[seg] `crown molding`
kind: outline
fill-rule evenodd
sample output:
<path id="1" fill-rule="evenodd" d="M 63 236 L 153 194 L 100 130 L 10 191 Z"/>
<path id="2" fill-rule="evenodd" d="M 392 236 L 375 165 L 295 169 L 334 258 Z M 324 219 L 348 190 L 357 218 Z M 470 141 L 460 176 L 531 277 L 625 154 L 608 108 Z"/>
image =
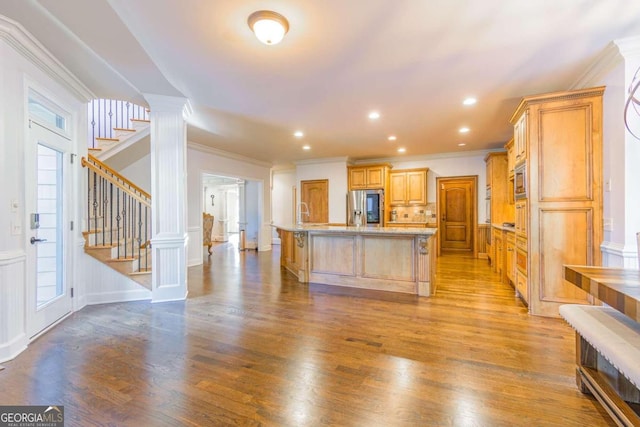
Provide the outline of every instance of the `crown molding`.
<path id="1" fill-rule="evenodd" d="M 87 87 L 59 61 L 33 36 L 19 23 L 4 16 L 0 15 L 0 39 L 3 40 L 21 55 L 28 60 L 46 74 L 59 83 L 70 92 L 78 99 L 84 102 L 97 98 L 93 92 Z"/>
<path id="2" fill-rule="evenodd" d="M 625 59 L 629 59 L 629 57 L 636 57 L 640 56 L 640 36 L 631 37 L 622 39 L 614 40 L 614 44 L 618 47 L 619 52 Z"/>
<path id="3" fill-rule="evenodd" d="M 308 159 L 292 162 L 296 165 L 308 165 L 317 164 L 336 163 L 343 162 L 346 164 L 348 160 L 348 157 L 343 157 L 320 158 L 312 159 Z"/>
<path id="4" fill-rule="evenodd" d="M 635 36 L 612 41 L 598 54 L 591 64 L 569 89 L 571 90 L 595 86 L 601 84 L 606 75 L 610 73 L 613 69 L 624 62 L 625 60 L 640 56 L 640 36 Z"/>
<path id="5" fill-rule="evenodd" d="M 191 149 L 205 153 L 214 155 L 230 159 L 235 160 L 241 161 L 270 169 L 272 167 L 271 163 L 266 162 L 254 159 L 241 155 L 225 151 L 208 146 L 188 141 L 186 146 Z"/>
<path id="6" fill-rule="evenodd" d="M 497 149 L 479 150 L 472 151 L 454 152 L 420 155 L 406 156 L 398 157 L 400 156 L 393 157 L 361 160 L 353 161 L 353 165 L 377 163 L 395 163 L 428 160 L 447 159 L 452 158 L 485 157 L 487 153 L 498 152 L 505 152 L 505 150 L 501 148 Z"/>

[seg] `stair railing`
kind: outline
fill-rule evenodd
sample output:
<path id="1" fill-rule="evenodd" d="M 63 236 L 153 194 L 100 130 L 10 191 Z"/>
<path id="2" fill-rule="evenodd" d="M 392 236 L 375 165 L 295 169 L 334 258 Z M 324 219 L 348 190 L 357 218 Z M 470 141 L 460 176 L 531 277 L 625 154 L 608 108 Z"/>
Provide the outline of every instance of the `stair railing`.
<path id="1" fill-rule="evenodd" d="M 90 148 L 96 148 L 96 138 L 114 138 L 114 129 L 133 129 L 131 122 L 133 120 L 149 120 L 149 112 L 147 108 L 124 100 L 100 99 L 94 99 L 88 103 L 88 115 L 89 125 L 88 129 L 89 133 L 88 138 Z"/>
<path id="2" fill-rule="evenodd" d="M 94 246 L 112 246 L 116 259 L 125 260 L 139 259 L 139 271 L 148 271 L 150 267 L 149 262 L 151 231 L 151 198 L 149 194 L 93 156 L 89 154 L 87 158 L 82 157 L 82 165 L 87 168 L 87 230 L 93 237 Z"/>

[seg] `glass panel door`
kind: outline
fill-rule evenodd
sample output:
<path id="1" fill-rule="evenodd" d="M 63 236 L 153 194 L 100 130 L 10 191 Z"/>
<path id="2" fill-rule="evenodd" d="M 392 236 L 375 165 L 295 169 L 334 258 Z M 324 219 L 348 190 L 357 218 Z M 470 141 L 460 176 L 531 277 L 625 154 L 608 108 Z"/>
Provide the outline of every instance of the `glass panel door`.
<path id="1" fill-rule="evenodd" d="M 27 326 L 30 337 L 34 337 L 71 311 L 71 293 L 67 285 L 66 261 L 70 252 L 67 243 L 69 235 L 67 224 L 67 210 L 70 206 L 68 200 L 71 196 L 70 175 L 67 170 L 69 140 L 49 129 L 32 121 L 30 125 L 26 161 L 26 178 L 27 240 Z"/>
<path id="2" fill-rule="evenodd" d="M 63 182 L 63 174 L 62 165 L 63 153 L 38 143 L 37 152 L 37 198 L 36 203 L 39 226 L 35 231 L 36 237 L 37 278 L 36 297 L 36 306 L 40 308 L 63 294 L 63 272 L 62 263 L 63 255 L 62 222 L 62 212 L 63 200 L 62 196 Z"/>

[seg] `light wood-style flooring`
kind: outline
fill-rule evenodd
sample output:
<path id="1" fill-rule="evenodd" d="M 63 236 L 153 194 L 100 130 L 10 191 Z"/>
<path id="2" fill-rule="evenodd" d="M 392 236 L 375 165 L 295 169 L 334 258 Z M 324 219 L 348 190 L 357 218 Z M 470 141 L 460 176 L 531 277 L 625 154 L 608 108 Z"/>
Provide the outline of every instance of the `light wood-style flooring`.
<path id="1" fill-rule="evenodd" d="M 222 244 L 201 265 L 189 269 L 189 296 L 188 301 L 156 304 L 147 302 L 121 303 L 87 307 L 74 314 L 38 340 L 0 372 L 0 404 L 64 404 L 67 426 L 212 426 L 235 425 L 304 426 L 608 426 L 613 424 L 594 398 L 578 392 L 574 378 L 574 332 L 561 320 L 529 316 L 510 286 L 502 284 L 484 261 L 455 254 L 439 257 L 437 296 L 429 298 L 298 283 L 294 277 L 280 268 L 278 246 L 271 252 L 238 251 L 233 245 Z"/>

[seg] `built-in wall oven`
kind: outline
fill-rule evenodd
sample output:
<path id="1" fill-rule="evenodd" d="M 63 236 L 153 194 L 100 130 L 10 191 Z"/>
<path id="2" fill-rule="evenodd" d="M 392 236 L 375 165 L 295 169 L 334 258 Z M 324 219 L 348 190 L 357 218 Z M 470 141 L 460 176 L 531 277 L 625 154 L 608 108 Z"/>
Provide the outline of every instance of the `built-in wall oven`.
<path id="1" fill-rule="evenodd" d="M 527 198 L 526 170 L 526 163 L 522 163 L 516 166 L 514 170 L 514 199 L 520 199 Z"/>

